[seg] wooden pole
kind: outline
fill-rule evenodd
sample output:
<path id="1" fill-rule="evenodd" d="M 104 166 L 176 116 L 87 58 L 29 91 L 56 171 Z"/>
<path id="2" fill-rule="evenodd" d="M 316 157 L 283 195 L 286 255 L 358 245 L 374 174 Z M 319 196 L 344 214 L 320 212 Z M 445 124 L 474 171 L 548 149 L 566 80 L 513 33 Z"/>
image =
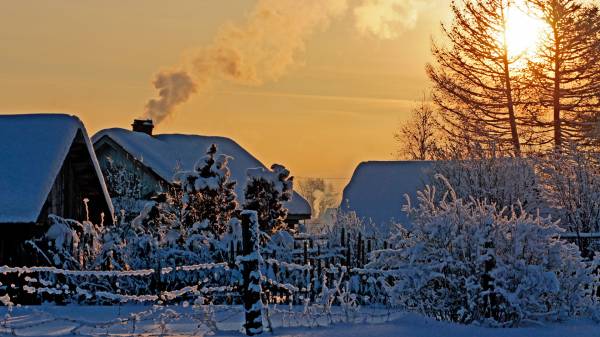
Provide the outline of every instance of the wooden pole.
<path id="1" fill-rule="evenodd" d="M 306 265 L 308 264 L 308 242 L 306 241 L 304 241 L 303 248 L 303 264 Z"/>
<path id="2" fill-rule="evenodd" d="M 349 269 L 351 266 L 351 250 L 350 239 L 349 234 L 346 239 L 346 265 Z"/>
<path id="3" fill-rule="evenodd" d="M 241 212 L 242 224 L 242 243 L 243 253 L 241 270 L 243 279 L 242 299 L 245 311 L 245 322 L 244 326 L 246 335 L 251 336 L 263 333 L 262 318 L 261 283 L 261 276 L 259 266 L 260 255 L 258 244 L 259 230 L 257 212 L 246 210 Z"/>
<path id="4" fill-rule="evenodd" d="M 357 247 L 356 258 L 357 264 L 356 262 L 357 267 L 359 267 L 361 266 L 362 246 L 362 232 L 359 232 L 358 234 Z"/>

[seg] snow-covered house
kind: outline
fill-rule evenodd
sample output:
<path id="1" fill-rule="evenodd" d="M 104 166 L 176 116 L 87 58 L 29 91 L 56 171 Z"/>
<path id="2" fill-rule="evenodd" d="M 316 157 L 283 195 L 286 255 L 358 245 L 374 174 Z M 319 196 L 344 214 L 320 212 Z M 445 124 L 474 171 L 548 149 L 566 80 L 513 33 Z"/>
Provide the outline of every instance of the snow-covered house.
<path id="1" fill-rule="evenodd" d="M 77 117 L 61 114 L 27 114 L 25 115 L 0 115 L 0 265 L 8 264 L 17 265 L 29 262 L 24 245 L 25 241 L 42 234 L 48 229 L 48 215 L 52 214 L 81 221 L 87 218 L 84 199 L 88 199 L 89 219 L 95 223 L 100 223 L 103 212 L 105 225 L 112 221 L 112 205 L 90 140 L 82 123 Z"/>
<path id="2" fill-rule="evenodd" d="M 232 178 L 237 182 L 235 190 L 239 203 L 243 201 L 247 170 L 251 168 L 265 168 L 263 164 L 234 141 L 224 137 L 175 134 L 164 134 L 152 135 L 152 126 L 150 121 L 143 121 L 137 120 L 132 124 L 133 130 L 114 128 L 102 130 L 92 137 L 96 153 L 102 170 L 106 173 L 111 165 L 116 165 L 129 172 L 140 181 L 139 197 L 146 198 L 158 192 L 165 191 L 172 183 L 176 170 L 191 170 L 196 162 L 205 155 L 208 148 L 213 144 L 217 144 L 218 152 L 233 157 L 229 162 Z M 294 191 L 292 200 L 285 204 L 289 211 L 287 222 L 293 226 L 301 220 L 310 219 L 311 209 L 307 201 Z"/>
<path id="3" fill-rule="evenodd" d="M 408 224 L 409 220 L 406 214 L 402 209 L 406 202 L 406 194 L 410 197 L 412 201 L 416 203 L 416 192 L 424 187 L 428 180 L 429 174 L 434 162 L 430 161 L 370 161 L 360 163 L 355 170 L 350 181 L 344 190 L 340 208 L 345 211 L 354 211 L 360 217 L 377 225 L 384 230 L 393 222 Z"/>

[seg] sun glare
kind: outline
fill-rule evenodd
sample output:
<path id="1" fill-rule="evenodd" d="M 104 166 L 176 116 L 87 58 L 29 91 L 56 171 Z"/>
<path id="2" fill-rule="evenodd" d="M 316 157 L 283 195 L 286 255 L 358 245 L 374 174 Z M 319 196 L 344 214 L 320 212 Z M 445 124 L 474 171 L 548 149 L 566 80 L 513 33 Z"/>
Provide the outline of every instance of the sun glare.
<path id="1" fill-rule="evenodd" d="M 509 56 L 512 58 L 516 58 L 522 56 L 530 58 L 535 56 L 545 28 L 544 22 L 540 19 L 529 15 L 517 6 L 513 6 L 508 9 L 507 16 L 507 22 L 506 39 Z"/>

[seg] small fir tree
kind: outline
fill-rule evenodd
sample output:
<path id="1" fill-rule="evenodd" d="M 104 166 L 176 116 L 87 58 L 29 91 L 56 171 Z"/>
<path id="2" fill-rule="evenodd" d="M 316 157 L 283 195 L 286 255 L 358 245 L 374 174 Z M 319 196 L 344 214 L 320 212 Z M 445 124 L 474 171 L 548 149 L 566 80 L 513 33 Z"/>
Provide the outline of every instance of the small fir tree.
<path id="1" fill-rule="evenodd" d="M 293 177 L 290 177 L 290 172 L 284 166 L 277 164 L 273 164 L 270 170 L 259 168 L 247 170 L 248 179 L 245 191 L 245 197 L 244 210 L 252 210 L 257 212 L 261 231 L 269 235 L 287 228 L 285 221 L 288 212 L 283 203 L 291 200 L 293 191 Z"/>
<path id="2" fill-rule="evenodd" d="M 174 176 L 181 189 L 182 221 L 185 227 L 195 232 L 201 229 L 206 229 L 217 238 L 221 236 L 227 231 L 229 222 L 234 215 L 237 205 L 235 190 L 236 181 L 230 180 L 231 175 L 228 165 L 229 157 L 223 154 L 217 155 L 217 147 L 214 143 L 207 151 L 207 155 L 199 160 L 191 171 L 181 171 Z"/>

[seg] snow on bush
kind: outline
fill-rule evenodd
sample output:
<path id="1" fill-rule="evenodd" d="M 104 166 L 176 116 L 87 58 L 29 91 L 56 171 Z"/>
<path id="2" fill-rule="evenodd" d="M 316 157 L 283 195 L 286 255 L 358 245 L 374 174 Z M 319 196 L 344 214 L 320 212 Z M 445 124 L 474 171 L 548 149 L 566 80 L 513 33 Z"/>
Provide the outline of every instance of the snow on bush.
<path id="1" fill-rule="evenodd" d="M 103 251 L 100 259 L 105 267 L 125 270 L 130 269 L 158 268 L 160 266 L 173 266 L 198 263 L 223 262 L 228 251 L 229 241 L 239 239 L 231 229 L 235 227 L 237 219 L 233 217 L 237 205 L 234 191 L 235 181 L 230 181 L 230 172 L 228 166 L 228 157 L 224 155 L 217 155 L 217 147 L 213 144 L 208 150 L 206 155 L 197 162 L 192 171 L 181 171 L 175 174 L 175 180 L 180 185 L 166 193 L 159 195 L 145 205 L 137 217 L 128 222 L 123 216 L 120 224 L 109 229 L 104 235 Z"/>
<path id="2" fill-rule="evenodd" d="M 562 232 L 556 223 L 547 218 L 529 214 L 523 209 L 499 208 L 494 204 L 484 200 L 466 199 L 460 198 L 445 178 L 439 177 L 446 186 L 446 193 L 439 198 L 434 187 L 428 187 L 418 193 L 419 206 L 414 208 L 409 204 L 406 208 L 414 220 L 410 232 L 398 224 L 391 241 L 391 249 L 374 251 L 373 259 L 368 268 L 384 269 L 388 293 L 395 303 L 439 319 L 467 323 L 476 321 L 493 325 L 508 326 L 531 320 L 557 320 L 586 311 L 591 306 L 591 272 L 582 259 L 576 246 L 559 240 L 557 235 Z"/>
<path id="3" fill-rule="evenodd" d="M 134 217 L 142 210 L 145 203 L 142 193 L 143 187 L 140 168 L 136 167 L 132 170 L 128 170 L 124 165 L 117 163 L 111 158 L 107 156 L 107 166 L 104 172 L 104 176 L 107 188 L 113 204 L 115 211 L 121 212 L 125 212 L 126 217 L 130 219 Z"/>
<path id="4" fill-rule="evenodd" d="M 592 233 L 600 234 L 600 158 L 599 154 L 583 152 L 572 145 L 561 152 L 553 152 L 538 159 L 538 168 L 543 195 L 552 209 L 553 216 L 561 220 L 561 227 L 576 235 Z M 579 236 L 576 241 L 585 257 L 591 258 L 595 251 L 600 251 L 600 243 L 590 241 Z"/>
<path id="5" fill-rule="evenodd" d="M 102 225 L 95 225 L 88 220 L 81 222 L 69 219 L 65 219 L 51 214 L 48 219 L 49 223 L 49 228 L 43 237 L 28 241 L 29 244 L 33 249 L 32 253 L 46 263 L 61 268 L 80 270 L 93 265 L 95 257 L 98 253 L 100 249 L 100 233 L 104 230 Z"/>
<path id="6" fill-rule="evenodd" d="M 356 245 L 359 233 L 366 238 L 371 238 L 375 241 L 379 242 L 383 242 L 385 239 L 384 231 L 381 231 L 376 224 L 369 219 L 360 218 L 354 211 L 345 211 L 340 209 L 336 211 L 332 225 L 325 226 L 321 232 L 326 238 L 329 245 L 333 247 L 340 247 L 348 244 L 352 245 Z M 345 237 L 347 242 L 341 242 L 343 236 Z M 342 231 L 344 231 L 344 235 L 342 235 Z"/>
<path id="7" fill-rule="evenodd" d="M 477 148 L 470 148 L 467 156 L 451 156 L 445 160 L 441 160 L 436 162 L 432 171 L 431 181 L 438 191 L 442 192 L 446 191 L 446 185 L 433 177 L 438 174 L 444 176 L 449 181 L 455 192 L 460 198 L 467 198 L 471 197 L 481 200 L 486 200 L 491 203 L 495 203 L 499 207 L 514 207 L 518 205 L 525 210 L 534 214 L 539 208 L 545 214 L 546 206 L 540 195 L 538 178 L 532 160 L 523 158 L 502 157 Z"/>

